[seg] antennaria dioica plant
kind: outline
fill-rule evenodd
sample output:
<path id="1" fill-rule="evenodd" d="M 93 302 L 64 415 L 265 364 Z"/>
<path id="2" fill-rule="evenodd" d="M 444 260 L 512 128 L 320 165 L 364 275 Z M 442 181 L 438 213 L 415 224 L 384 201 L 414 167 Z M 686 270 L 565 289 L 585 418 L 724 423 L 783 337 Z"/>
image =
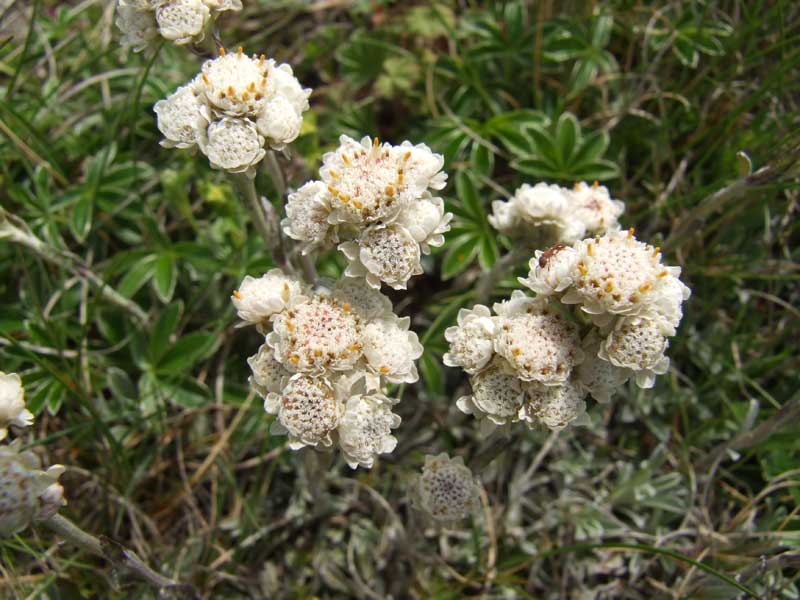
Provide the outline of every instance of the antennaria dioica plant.
<path id="1" fill-rule="evenodd" d="M 798 9 L 785 3 L 553 6 L 537 3 L 281 3 L 184 0 L 15 4 L 0 31 L 1 260 L 7 272 L 0 332 L 3 384 L 4 580 L 14 593 L 130 597 L 414 597 L 487 595 L 517 597 L 793 597 L 796 397 L 791 381 L 796 297 L 793 248 L 797 145 L 791 137 L 791 25 Z M 88 552 L 130 577 L 107 581 Z"/>

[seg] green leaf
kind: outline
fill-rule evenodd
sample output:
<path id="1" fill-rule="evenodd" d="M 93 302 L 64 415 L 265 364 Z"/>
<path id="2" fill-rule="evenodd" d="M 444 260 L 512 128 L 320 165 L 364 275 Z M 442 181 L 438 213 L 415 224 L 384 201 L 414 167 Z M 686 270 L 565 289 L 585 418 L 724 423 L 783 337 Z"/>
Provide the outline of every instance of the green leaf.
<path id="1" fill-rule="evenodd" d="M 138 399 L 138 394 L 137 389 L 126 372 L 118 367 L 111 366 L 107 369 L 107 373 L 106 377 L 107 385 L 115 397 L 122 399 L 134 401 Z"/>
<path id="2" fill-rule="evenodd" d="M 219 336 L 203 333 L 193 333 L 182 338 L 169 348 L 157 362 L 154 366 L 158 373 L 173 375 L 191 368 L 195 363 L 211 353 Z"/>
<path id="3" fill-rule="evenodd" d="M 84 241 L 91 228 L 94 206 L 93 198 L 88 194 L 82 194 L 73 208 L 71 221 L 70 223 L 72 232 L 78 241 Z"/>
<path id="4" fill-rule="evenodd" d="M 560 165 L 565 165 L 569 164 L 579 138 L 580 131 L 580 127 L 575 116 L 570 113 L 563 113 L 558 120 L 556 128 L 557 152 Z"/>
<path id="5" fill-rule="evenodd" d="M 442 277 L 446 280 L 453 277 L 465 269 L 472 261 L 479 250 L 480 236 L 467 234 L 450 242 L 448 251 L 442 263 Z"/>
<path id="6" fill-rule="evenodd" d="M 481 144 L 475 143 L 472 148 L 471 157 L 471 162 L 476 173 L 484 177 L 491 178 L 494 166 L 494 153 L 485 146 Z"/>
<path id="7" fill-rule="evenodd" d="M 159 255 L 155 261 L 154 270 L 154 276 L 152 280 L 154 290 L 161 301 L 165 303 L 169 302 L 173 295 L 175 289 L 177 277 L 177 267 L 174 259 L 174 255 L 170 252 L 166 252 Z"/>
<path id="8" fill-rule="evenodd" d="M 499 251 L 494 233 L 494 230 L 487 227 L 482 236 L 481 235 L 480 246 L 478 256 L 478 261 L 482 269 L 490 269 L 495 263 L 499 257 Z"/>
<path id="9" fill-rule="evenodd" d="M 675 39 L 672 50 L 682 64 L 689 67 L 694 68 L 698 65 L 699 59 L 699 54 L 689 39 L 681 35 L 680 35 Z"/>
<path id="10" fill-rule="evenodd" d="M 577 167 L 585 163 L 592 162 L 602 157 L 608 147 L 609 141 L 609 135 L 604 131 L 598 131 L 588 135 L 583 138 L 579 148 L 575 153 L 571 162 Z"/>
<path id="11" fill-rule="evenodd" d="M 429 351 L 425 351 L 419 359 L 419 366 L 422 378 L 429 393 L 436 395 L 440 395 L 444 393 L 444 389 L 442 367 L 439 361 Z"/>
<path id="12" fill-rule="evenodd" d="M 575 169 L 572 173 L 576 179 L 588 181 L 603 181 L 616 178 L 620 176 L 620 171 L 617 164 L 608 160 L 600 159 Z"/>
<path id="13" fill-rule="evenodd" d="M 512 162 L 512 167 L 517 170 L 530 175 L 544 179 L 551 178 L 558 178 L 558 170 L 548 163 L 540 159 L 529 158 L 525 159 L 522 159 Z"/>
<path id="14" fill-rule="evenodd" d="M 152 276 L 154 271 L 156 257 L 152 254 L 142 259 L 129 270 L 122 279 L 117 289 L 120 294 L 130 299 Z"/>
<path id="15" fill-rule="evenodd" d="M 171 337 L 174 333 L 178 325 L 183 309 L 183 304 L 180 300 L 168 305 L 161 315 L 150 333 L 148 348 L 148 355 L 152 363 L 157 363 L 166 351 Z"/>
<path id="16" fill-rule="evenodd" d="M 471 220 L 477 223 L 482 223 L 485 219 L 485 213 L 476 187 L 473 181 L 466 171 L 461 170 L 456 174 L 456 191 L 462 207 Z"/>

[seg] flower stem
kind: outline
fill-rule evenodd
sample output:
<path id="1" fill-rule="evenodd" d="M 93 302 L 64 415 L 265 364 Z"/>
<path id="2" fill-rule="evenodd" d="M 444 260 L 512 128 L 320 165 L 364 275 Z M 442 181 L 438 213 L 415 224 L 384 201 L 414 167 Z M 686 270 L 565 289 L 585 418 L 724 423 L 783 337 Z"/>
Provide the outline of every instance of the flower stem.
<path id="1" fill-rule="evenodd" d="M 285 252 L 283 239 L 278 222 L 277 214 L 271 204 L 265 199 L 260 200 L 256 191 L 254 180 L 244 174 L 232 174 L 231 176 L 250 213 L 256 228 L 271 252 L 275 263 L 285 272 L 293 272 L 294 270 L 288 260 Z"/>
<path id="2" fill-rule="evenodd" d="M 506 451 L 511 445 L 512 441 L 512 437 L 504 433 L 496 433 L 489 438 L 484 446 L 469 462 L 469 468 L 476 474 L 481 472 L 495 459 Z"/>
<path id="3" fill-rule="evenodd" d="M 89 553 L 107 560 L 115 567 L 128 570 L 160 590 L 169 592 L 172 597 L 184 599 L 200 598 L 192 586 L 180 584 L 154 571 L 141 560 L 135 553 L 109 538 L 104 537 L 98 538 L 84 531 L 72 522 L 59 514 L 55 515 L 38 523 L 50 530 L 66 541 Z"/>
<path id="4" fill-rule="evenodd" d="M 475 300 L 477 304 L 485 304 L 489 299 L 494 288 L 503 275 L 511 268 L 515 266 L 522 260 L 532 254 L 526 245 L 516 246 L 508 253 L 502 257 L 494 264 L 490 270 L 484 272 L 476 284 Z"/>

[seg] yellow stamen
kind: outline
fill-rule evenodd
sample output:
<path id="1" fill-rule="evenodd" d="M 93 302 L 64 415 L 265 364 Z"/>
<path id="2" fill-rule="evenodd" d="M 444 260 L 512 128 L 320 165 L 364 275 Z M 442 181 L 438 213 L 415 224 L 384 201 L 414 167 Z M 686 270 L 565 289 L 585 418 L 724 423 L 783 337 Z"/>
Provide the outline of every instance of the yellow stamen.
<path id="1" fill-rule="evenodd" d="M 333 169 L 329 169 L 329 173 L 334 179 L 338 179 L 339 177 L 339 175 Z"/>
<path id="2" fill-rule="evenodd" d="M 373 147 L 377 148 L 378 147 L 380 143 L 378 137 L 374 137 L 373 140 Z"/>
<path id="3" fill-rule="evenodd" d="M 294 364 L 300 363 L 299 362 L 300 359 L 298 355 L 294 354 L 292 355 L 291 355 L 289 360 Z"/>
<path id="4" fill-rule="evenodd" d="M 239 299 L 243 298 L 238 290 L 234 290 L 232 293 L 233 297 L 238 300 Z"/>
<path id="5" fill-rule="evenodd" d="M 587 247 L 587 253 L 589 256 L 593 256 L 593 244 L 591 243 L 589 243 Z"/>
<path id="6" fill-rule="evenodd" d="M 329 193 L 330 193 L 333 195 L 338 196 L 339 194 L 339 192 L 332 186 L 328 185 L 327 188 Z"/>
<path id="7" fill-rule="evenodd" d="M 655 247 L 653 253 L 653 257 L 657 257 L 658 255 L 661 251 L 660 247 Z"/>
<path id="8" fill-rule="evenodd" d="M 657 275 L 658 278 L 662 278 L 667 276 L 668 275 L 668 271 L 665 270 L 661 272 Z"/>
<path id="9" fill-rule="evenodd" d="M 244 92 L 242 96 L 242 98 L 245 102 L 246 101 L 249 99 L 249 94 L 248 92 Z"/>
<path id="10" fill-rule="evenodd" d="M 599 184 L 597 180 L 595 180 L 592 185 L 593 189 L 597 189 L 599 186 Z"/>
<path id="11" fill-rule="evenodd" d="M 648 282 L 648 283 L 643 284 L 638 288 L 641 293 L 645 293 L 646 292 L 652 287 L 652 284 Z"/>
<path id="12" fill-rule="evenodd" d="M 632 227 L 628 229 L 628 239 L 633 238 L 635 229 Z"/>
<path id="13" fill-rule="evenodd" d="M 611 292 L 613 289 L 613 282 L 610 280 L 606 282 L 606 284 L 605 288 L 606 292 Z"/>
<path id="14" fill-rule="evenodd" d="M 513 348 L 512 351 L 513 356 L 519 356 L 521 353 L 521 349 L 519 348 Z"/>
<path id="15" fill-rule="evenodd" d="M 362 204 L 361 202 L 357 200 L 353 200 L 352 202 L 356 209 L 360 209 L 362 208 Z"/>
<path id="16" fill-rule="evenodd" d="M 230 85 L 227 89 L 228 94 L 231 96 L 235 96 L 235 92 L 233 87 L 231 86 Z"/>
<path id="17" fill-rule="evenodd" d="M 394 196 L 395 191 L 393 187 L 390 185 L 385 187 L 385 194 L 390 197 Z"/>
<path id="18" fill-rule="evenodd" d="M 411 156 L 411 152 L 410 151 L 406 151 L 402 159 L 404 162 L 409 160 Z"/>
<path id="19" fill-rule="evenodd" d="M 353 351 L 357 351 L 361 348 L 361 344 L 358 342 L 356 342 L 350 346 L 350 350 Z"/>
<path id="20" fill-rule="evenodd" d="M 259 66 L 260 68 L 263 64 L 265 60 L 265 55 L 263 54 L 262 53 L 259 57 L 258 67 Z"/>
<path id="21" fill-rule="evenodd" d="M 224 57 L 225 55 L 226 57 L 226 51 L 224 47 L 222 46 L 220 46 L 219 51 L 220 56 Z"/>
<path id="22" fill-rule="evenodd" d="M 586 275 L 587 271 L 587 270 L 584 264 L 581 262 L 582 263 L 578 263 L 577 267 L 581 274 L 582 275 Z"/>
<path id="23" fill-rule="evenodd" d="M 346 195 L 342 194 L 338 194 L 338 199 L 343 203 L 347 204 L 350 200 Z"/>
<path id="24" fill-rule="evenodd" d="M 381 366 L 379 370 L 382 374 L 386 374 L 389 373 L 390 369 L 386 366 Z"/>
<path id="25" fill-rule="evenodd" d="M 351 166 L 351 163 L 349 159 L 345 153 L 343 153 L 342 152 L 341 157 L 343 161 L 346 165 Z"/>
<path id="26" fill-rule="evenodd" d="M 322 355 L 322 351 L 319 349 L 315 349 L 314 352 L 315 357 L 321 357 Z"/>
<path id="27" fill-rule="evenodd" d="M 241 58 L 243 54 L 243 49 L 240 45 L 240 47 L 238 47 L 237 52 L 238 57 Z"/>
<path id="28" fill-rule="evenodd" d="M 206 85 L 208 85 L 210 84 L 208 79 L 206 75 L 204 74 L 202 74 L 201 77 L 203 81 Z"/>
<path id="29" fill-rule="evenodd" d="M 343 312 L 348 313 L 350 313 L 351 307 L 351 305 L 350 304 L 345 302 L 342 306 L 342 308 Z"/>
<path id="30" fill-rule="evenodd" d="M 253 82 L 251 82 L 248 87 L 248 90 L 251 92 L 255 92 L 255 83 Z"/>

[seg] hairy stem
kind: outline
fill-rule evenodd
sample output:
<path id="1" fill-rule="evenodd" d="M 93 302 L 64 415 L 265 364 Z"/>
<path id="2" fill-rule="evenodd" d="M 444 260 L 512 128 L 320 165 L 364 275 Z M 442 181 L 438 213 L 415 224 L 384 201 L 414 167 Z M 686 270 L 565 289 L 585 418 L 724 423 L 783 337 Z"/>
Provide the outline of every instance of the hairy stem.
<path id="1" fill-rule="evenodd" d="M 470 460 L 468 465 L 474 474 L 480 473 L 495 459 L 506 451 L 511 445 L 512 441 L 512 437 L 503 433 L 494 433 L 487 441 L 474 457 Z"/>
<path id="2" fill-rule="evenodd" d="M 488 301 L 495 286 L 505 273 L 531 254 L 528 247 L 524 246 L 515 246 L 512 250 L 497 261 L 490 270 L 484 272 L 476 284 L 475 301 L 478 304 L 484 304 Z"/>
<path id="3" fill-rule="evenodd" d="M 107 560 L 115 567 L 127 570 L 162 591 L 175 598 L 185 599 L 198 598 L 197 594 L 191 586 L 180 584 L 154 571 L 148 566 L 132 551 L 112 540 L 104 537 L 98 538 L 84 531 L 72 522 L 59 514 L 55 515 L 38 523 L 50 530 L 66 541 L 89 553 Z"/>
<path id="4" fill-rule="evenodd" d="M 293 268 L 286 256 L 282 234 L 279 226 L 277 214 L 271 204 L 264 198 L 259 199 L 255 186 L 254 180 L 244 174 L 231 174 L 233 180 L 249 211 L 255 226 L 271 253 L 276 264 L 285 272 L 294 272 Z"/>

